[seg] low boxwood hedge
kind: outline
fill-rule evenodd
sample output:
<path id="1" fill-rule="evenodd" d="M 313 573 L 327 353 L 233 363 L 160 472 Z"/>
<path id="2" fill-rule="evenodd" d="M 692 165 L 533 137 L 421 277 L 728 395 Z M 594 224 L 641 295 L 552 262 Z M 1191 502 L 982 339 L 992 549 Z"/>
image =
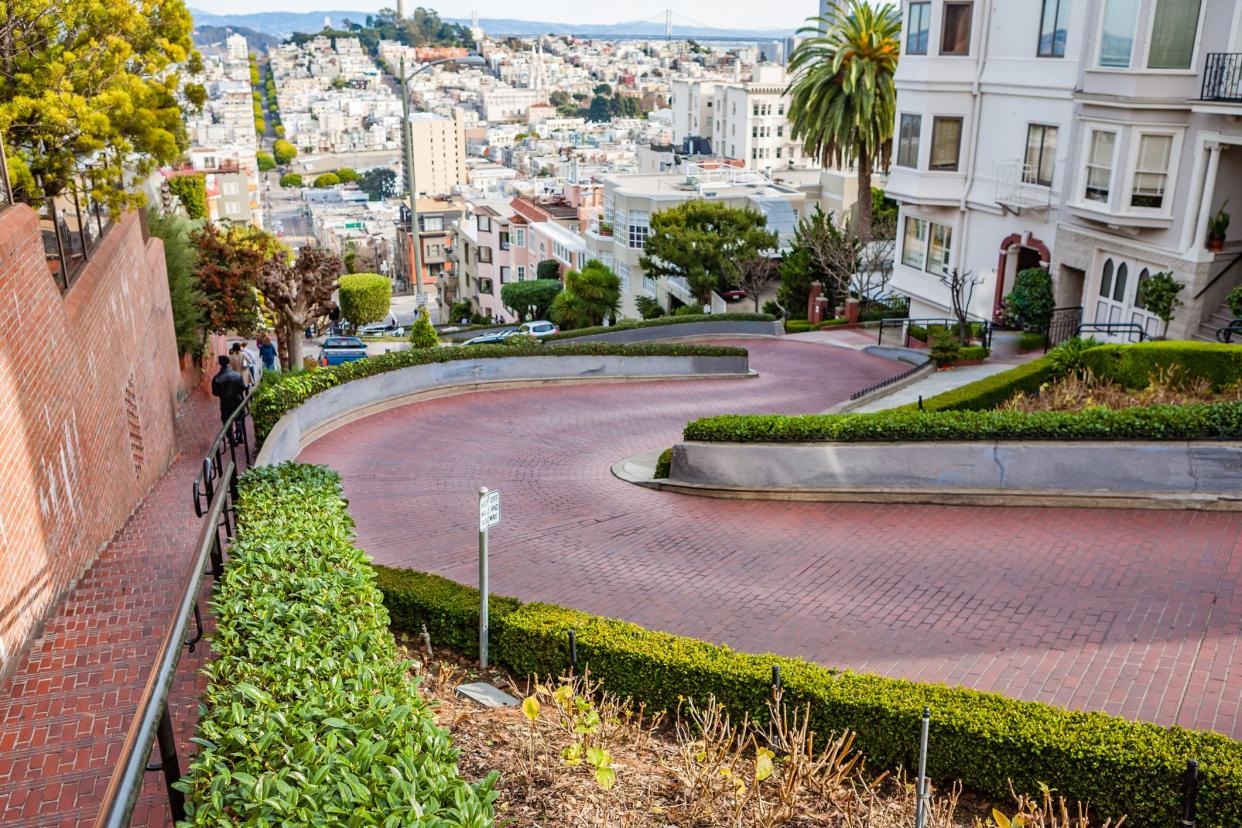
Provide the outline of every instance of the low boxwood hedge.
<path id="1" fill-rule="evenodd" d="M 1099 816 L 1128 815 L 1130 825 L 1174 825 L 1180 813 L 1180 782 L 1187 758 L 1200 761 L 1202 777 L 1198 816 L 1203 825 L 1238 825 L 1237 803 L 1242 800 L 1242 744 L 1216 734 L 1127 721 L 1103 714 L 1068 711 L 1047 705 L 1008 699 L 998 694 L 833 670 L 798 659 L 735 652 L 729 648 L 539 602 L 519 605 L 506 598 L 502 615 L 493 614 L 493 657 L 520 674 L 561 674 L 569 667 L 568 632 L 575 631 L 580 669 L 588 668 L 612 692 L 646 703 L 648 710 L 674 710 L 683 697 L 701 699 L 713 694 L 737 716 L 766 717 L 772 665 L 779 665 L 786 699 L 795 704 L 811 704 L 812 727 L 821 734 L 848 729 L 858 732 L 857 745 L 873 768 L 915 766 L 922 706 L 933 708 L 928 772 L 943 780 L 959 779 L 972 788 L 1000 799 L 1008 799 L 1010 779 L 1018 790 L 1034 794 L 1044 782 L 1071 799 L 1089 803 Z M 457 623 L 460 629 L 440 633 L 444 644 L 477 635 L 477 591 L 433 576 L 407 572 L 379 577 L 386 603 L 404 608 L 392 615 L 396 625 L 416 634 L 422 625 Z"/>
<path id="2" fill-rule="evenodd" d="M 478 591 L 439 576 L 403 569 L 375 565 L 376 582 L 384 597 L 384 602 L 394 627 L 420 634 L 425 624 L 433 643 L 452 648 L 472 657 L 478 656 L 478 624 L 480 604 Z M 498 636 L 503 630 L 506 617 L 520 606 L 518 599 L 497 595 L 489 595 L 489 625 L 493 636 Z"/>
<path id="3" fill-rule="evenodd" d="M 1080 412 L 1040 411 L 923 411 L 900 409 L 858 414 L 782 416 L 778 415 L 724 415 L 699 419 L 686 425 L 683 435 L 686 441 L 750 443 L 791 442 L 879 442 L 922 440 L 1051 440 L 1074 441 L 1107 440 L 1193 440 L 1242 438 L 1242 401 L 1184 406 L 1157 406 L 1122 409 L 1091 408 Z"/>
<path id="4" fill-rule="evenodd" d="M 1237 382 L 1242 376 L 1242 350 L 1236 346 L 1217 343 L 1182 341 L 1155 341 L 1126 345 L 1112 344 L 1093 347 L 1083 353 L 1083 363 L 1098 377 L 1110 379 L 1129 388 L 1146 388 L 1152 374 L 1159 370 L 1177 366 L 1190 376 L 1206 379 L 1217 389 Z"/>
<path id="5" fill-rule="evenodd" d="M 1049 357 L 1046 356 L 923 400 L 925 411 L 972 410 L 976 411 L 993 409 L 1007 401 L 1020 392 L 1033 393 L 1056 376 L 1056 371 Z M 905 408 L 913 408 L 918 406 L 912 405 Z"/>
<path id="6" fill-rule="evenodd" d="M 456 346 L 398 351 L 365 359 L 294 374 L 284 375 L 259 388 L 252 399 L 251 408 L 256 433 L 262 440 L 285 413 L 315 395 L 349 381 L 412 366 L 461 360 L 532 356 L 594 356 L 609 355 L 638 357 L 651 356 L 747 356 L 745 348 L 692 344 L 666 343 L 643 343 L 627 344 L 588 342 L 559 345 L 555 348 L 529 347 L 515 347 L 503 344 L 497 345 Z"/>
<path id="7" fill-rule="evenodd" d="M 990 348 L 979 345 L 960 346 L 958 353 L 957 361 L 969 361 L 984 360 L 988 358 L 990 354 Z"/>
<path id="8" fill-rule="evenodd" d="M 195 741 L 200 746 L 179 786 L 187 795 L 187 825 L 436 825 L 481 828 L 493 825 L 494 776 L 474 785 L 457 776 L 457 752 L 409 677 L 396 647 L 372 568 L 352 540 L 352 522 L 342 496 L 339 475 L 326 467 L 288 464 L 251 470 L 241 480 L 237 532 L 212 604 L 218 624 L 211 641 L 215 657 L 202 668 L 208 679 Z"/>
<path id="9" fill-rule="evenodd" d="M 628 318 L 620 320 L 613 326 L 595 326 L 563 331 L 543 338 L 545 342 L 562 340 L 591 335 L 643 328 L 659 327 L 677 324 L 705 322 L 746 321 L 776 321 L 770 314 L 737 312 L 736 313 L 669 315 L 645 320 Z"/>

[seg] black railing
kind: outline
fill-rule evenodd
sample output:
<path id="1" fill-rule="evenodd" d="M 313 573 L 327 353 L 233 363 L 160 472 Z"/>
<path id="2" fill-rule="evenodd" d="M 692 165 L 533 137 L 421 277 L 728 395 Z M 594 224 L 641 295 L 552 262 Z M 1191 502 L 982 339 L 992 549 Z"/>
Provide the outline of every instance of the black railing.
<path id="1" fill-rule="evenodd" d="M 1045 334 L 1044 352 L 1078 335 L 1079 328 L 1082 323 L 1083 309 L 1079 306 L 1068 306 L 1054 309 L 1050 318 Z"/>
<path id="2" fill-rule="evenodd" d="M 248 424 L 250 419 L 249 405 L 253 394 L 253 388 L 248 390 L 239 405 L 221 427 L 202 462 L 202 467 L 192 484 L 193 503 L 197 516 L 204 515 L 204 505 L 212 501 L 225 467 L 226 456 L 235 468 L 242 470 L 249 467 L 252 461 L 252 452 Z M 230 484 L 233 488 L 232 495 L 236 496 L 235 478 Z M 241 448 L 241 462 L 237 453 Z"/>
<path id="3" fill-rule="evenodd" d="M 1216 329 L 1215 336 L 1217 341 L 1226 344 L 1231 344 L 1235 336 L 1242 339 L 1242 318 L 1235 318 L 1226 326 Z"/>
<path id="4" fill-rule="evenodd" d="M 851 401 L 856 400 L 866 395 L 907 379 L 921 371 L 931 362 L 930 358 L 921 363 L 914 365 L 908 370 L 875 384 L 853 392 L 850 397 Z"/>
<path id="5" fill-rule="evenodd" d="M 1242 53 L 1209 53 L 1206 58 L 1201 93 L 1201 101 L 1242 102 Z"/>
<path id="6" fill-rule="evenodd" d="M 111 220 L 106 208 L 89 196 L 89 188 L 82 182 L 75 182 L 56 196 L 47 198 L 38 210 L 47 263 L 62 292 L 70 288 L 111 226 Z"/>
<path id="7" fill-rule="evenodd" d="M 1209 290 L 1223 277 L 1228 273 L 1242 261 L 1242 254 L 1239 254 L 1223 269 L 1209 281 L 1209 283 L 1196 293 L 1193 299 L 1197 300 Z"/>
<path id="8" fill-rule="evenodd" d="M 1147 337 L 1146 331 L 1141 324 L 1134 322 L 1108 322 L 1104 323 L 1091 322 L 1079 324 L 1077 335 L 1081 337 L 1084 333 L 1100 333 L 1112 336 L 1119 336 L 1136 337 L 1128 341 L 1143 342 Z"/>
<path id="9" fill-rule="evenodd" d="M 877 344 L 885 345 L 884 337 L 886 329 L 890 334 L 897 330 L 900 347 L 909 347 L 911 337 L 910 327 L 942 327 L 955 332 L 960 326 L 959 320 L 942 318 L 925 318 L 911 319 L 902 317 L 900 318 L 887 318 L 879 320 Z M 967 324 L 970 329 L 972 338 L 976 336 L 984 347 L 990 347 L 992 338 L 992 322 L 985 320 L 968 320 Z"/>
<path id="10" fill-rule="evenodd" d="M 13 194 L 7 166 L 6 153 L 2 134 L 0 137 L 0 210 L 13 203 Z"/>
<path id="11" fill-rule="evenodd" d="M 219 484 L 210 500 L 195 552 L 181 587 L 179 602 L 158 649 L 154 669 L 139 700 L 136 713 L 102 802 L 95 828 L 122 828 L 128 826 L 136 800 L 143 787 L 145 772 L 158 770 L 163 772 L 173 821 L 185 819 L 184 794 L 172 787 L 181 774 L 168 703 L 168 699 L 183 647 L 193 649 L 204 633 L 199 605 L 200 588 L 209 560 L 215 573 L 223 557 L 223 545 L 231 536 L 232 528 L 227 516 L 231 508 L 231 491 L 236 467 L 229 461 L 216 478 Z M 147 762 L 154 743 L 158 743 L 159 762 L 149 766 Z M 191 617 L 196 621 L 196 635 L 187 641 Z"/>

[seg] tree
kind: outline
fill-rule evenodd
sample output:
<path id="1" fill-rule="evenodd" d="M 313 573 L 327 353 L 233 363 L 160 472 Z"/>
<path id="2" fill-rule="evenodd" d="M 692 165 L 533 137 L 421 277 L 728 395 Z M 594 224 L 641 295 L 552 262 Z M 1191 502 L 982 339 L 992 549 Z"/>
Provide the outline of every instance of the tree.
<path id="1" fill-rule="evenodd" d="M 540 279 L 504 284 L 501 289 L 501 298 L 503 305 L 523 321 L 543 319 L 547 317 L 548 311 L 556 297 L 564 287 L 559 279 Z"/>
<path id="2" fill-rule="evenodd" d="M 611 120 L 614 114 L 611 106 L 613 99 L 601 96 L 597 96 L 592 99 L 588 111 L 587 120 L 593 122 L 607 122 Z"/>
<path id="3" fill-rule="evenodd" d="M 183 210 L 188 218 L 195 220 L 205 219 L 208 213 L 207 206 L 205 182 L 204 176 L 200 174 L 174 177 L 168 180 L 167 185 L 171 193 L 177 197 Z"/>
<path id="4" fill-rule="evenodd" d="M 322 188 L 339 185 L 341 182 L 340 178 L 333 172 L 326 172 L 319 175 L 314 179 L 313 186 L 316 188 Z"/>
<path id="5" fill-rule="evenodd" d="M 247 336 L 261 325 L 261 311 L 258 299 L 257 285 L 266 261 L 273 250 L 266 234 L 248 226 L 232 225 L 222 230 L 211 224 L 206 224 L 192 235 L 191 239 L 199 254 L 195 274 L 204 296 L 203 333 L 225 333 L 233 331 Z"/>
<path id="6" fill-rule="evenodd" d="M 148 225 L 151 235 L 162 240 L 175 333 L 179 353 L 197 355 L 201 352 L 203 341 L 201 334 L 204 320 L 204 296 L 195 275 L 198 254 L 190 239 L 197 225 L 177 213 L 162 213 L 151 207 L 148 211 Z"/>
<path id="7" fill-rule="evenodd" d="M 297 155 L 297 149 L 289 142 L 283 139 L 279 139 L 274 142 L 273 151 L 275 161 L 280 165 L 288 165 Z"/>
<path id="8" fill-rule="evenodd" d="M 665 311 L 658 301 L 652 297 L 644 295 L 639 295 L 635 300 L 636 309 L 644 320 L 657 318 L 665 315 Z"/>
<path id="9" fill-rule="evenodd" d="M 358 186 L 368 194 L 370 200 L 380 201 L 393 196 L 397 191 L 397 175 L 395 171 L 386 167 L 376 167 L 365 171 L 358 176 Z"/>
<path id="10" fill-rule="evenodd" d="M 204 93 L 181 77 L 201 72 L 202 64 L 191 40 L 192 20 L 182 0 L 24 0 L 5 3 L 0 14 L 0 126 L 16 196 L 34 205 L 63 192 L 88 192 L 115 214 L 146 202 L 141 187 L 130 187 L 128 182 L 145 179 L 159 166 L 177 161 L 188 144 L 179 99 L 202 100 Z"/>
<path id="11" fill-rule="evenodd" d="M 341 314 L 348 322 L 357 327 L 384 319 L 389 312 L 391 301 L 391 282 L 387 277 L 376 273 L 361 273 L 341 276 L 339 280 L 339 301 Z"/>
<path id="12" fill-rule="evenodd" d="M 473 314 L 473 308 L 469 300 L 460 300 L 451 304 L 448 315 L 451 322 L 456 323 L 464 319 L 469 320 Z"/>
<path id="13" fill-rule="evenodd" d="M 1041 267 L 1024 269 L 1016 274 L 1013 288 L 1003 302 L 1006 313 L 1016 325 L 1026 331 L 1043 332 L 1047 330 L 1055 304 L 1050 274 Z"/>
<path id="14" fill-rule="evenodd" d="M 303 363 L 303 331 L 310 322 L 329 313 L 332 307 L 332 297 L 341 268 L 339 257 L 323 248 L 307 245 L 299 250 L 296 260 L 292 260 L 288 251 L 282 247 L 267 257 L 259 276 L 258 287 L 274 317 L 283 370 L 301 369 Z"/>
<path id="15" fill-rule="evenodd" d="M 281 124 L 279 124 L 274 127 L 274 131 L 275 135 L 279 138 L 283 138 L 286 133 L 286 128 Z"/>
<path id="16" fill-rule="evenodd" d="M 785 315 L 792 319 L 807 319 L 811 283 L 819 279 L 819 275 L 815 272 L 809 249 L 796 243 L 782 258 L 778 268 L 780 284 L 777 290 L 777 301 L 783 310 Z"/>
<path id="17" fill-rule="evenodd" d="M 279 181 L 281 187 L 286 188 L 295 188 L 303 186 L 303 177 L 297 173 L 287 173 L 282 175 Z"/>
<path id="18" fill-rule="evenodd" d="M 594 95 L 598 97 L 610 97 L 613 93 L 612 87 L 606 83 L 600 83 L 595 86 L 593 90 Z"/>
<path id="19" fill-rule="evenodd" d="M 359 177 L 358 173 L 354 169 L 346 167 L 336 169 L 335 173 L 341 183 L 347 183 L 357 181 Z"/>
<path id="20" fill-rule="evenodd" d="M 412 326 L 410 336 L 411 347 L 415 349 L 428 349 L 438 347 L 439 341 L 437 334 L 429 319 L 428 311 L 424 308 L 419 310 L 416 320 Z"/>
<path id="21" fill-rule="evenodd" d="M 753 301 L 755 313 L 759 312 L 761 295 L 778 276 L 778 260 L 761 255 L 750 258 L 739 263 L 736 283 Z"/>
<path id="22" fill-rule="evenodd" d="M 551 279 L 560 279 L 560 265 L 556 260 L 549 259 L 538 262 L 536 273 L 539 280 Z"/>
<path id="23" fill-rule="evenodd" d="M 790 57 L 789 70 L 793 77 L 789 85 L 791 137 L 802 142 L 805 151 L 826 165 L 857 165 L 858 191 L 858 234 L 864 243 L 870 240 L 872 220 L 871 174 L 877 165 L 885 165 L 895 117 L 896 96 L 893 78 L 899 55 L 900 13 L 891 3 L 876 7 L 863 0 L 842 0 L 824 17 L 816 18 L 798 33 L 808 38 L 796 47 Z"/>
<path id="24" fill-rule="evenodd" d="M 1178 295 L 1185 287 L 1185 284 L 1178 282 L 1170 271 L 1153 274 L 1146 279 L 1140 278 L 1138 285 L 1137 304 L 1161 319 L 1164 323 L 1161 336 L 1166 337 L 1169 323 L 1174 316 L 1178 307 L 1183 304 Z"/>
<path id="25" fill-rule="evenodd" d="M 565 329 L 601 325 L 605 318 L 615 318 L 620 306 L 621 291 L 620 278 L 601 262 L 593 259 L 588 261 L 581 271 L 573 270 L 566 273 L 564 290 L 555 297 L 550 310 L 551 319 Z"/>
<path id="26" fill-rule="evenodd" d="M 974 289 L 984 281 L 982 277 L 976 277 L 969 271 L 962 271 L 953 268 L 937 275 L 938 280 L 949 289 L 952 313 L 957 321 L 957 338 L 960 343 L 965 344 L 970 342 L 969 306 L 973 296 Z"/>
<path id="27" fill-rule="evenodd" d="M 258 152 L 256 157 L 258 168 L 261 172 L 265 172 L 275 169 L 276 165 L 275 159 L 270 153 L 264 152 Z"/>
<path id="28" fill-rule="evenodd" d="M 778 245 L 778 234 L 766 230 L 766 218 L 756 211 L 703 200 L 693 200 L 654 214 L 650 219 L 650 230 L 640 262 L 645 272 L 652 277 L 684 277 L 693 295 L 704 305 L 708 302 L 712 292 L 736 278 L 738 264 Z"/>

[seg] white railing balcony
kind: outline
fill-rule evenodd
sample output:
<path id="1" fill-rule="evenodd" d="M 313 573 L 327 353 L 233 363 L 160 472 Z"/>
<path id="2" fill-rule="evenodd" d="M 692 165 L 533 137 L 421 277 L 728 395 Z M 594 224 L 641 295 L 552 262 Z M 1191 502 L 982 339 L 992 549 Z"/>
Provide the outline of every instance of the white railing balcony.
<path id="1" fill-rule="evenodd" d="M 997 163 L 995 169 L 995 192 L 994 199 L 997 203 L 1016 210 L 1026 209 L 1048 209 L 1051 203 L 1051 188 L 1037 183 L 1037 171 L 1035 166 L 1018 160 Z"/>

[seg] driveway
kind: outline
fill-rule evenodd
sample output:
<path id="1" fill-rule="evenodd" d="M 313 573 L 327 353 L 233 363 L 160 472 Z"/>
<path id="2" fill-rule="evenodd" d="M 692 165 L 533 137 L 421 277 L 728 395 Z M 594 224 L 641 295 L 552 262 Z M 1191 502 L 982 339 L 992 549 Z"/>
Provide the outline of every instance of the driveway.
<path id="1" fill-rule="evenodd" d="M 359 543 L 381 563 L 432 571 L 473 585 L 477 571 L 477 491 L 481 485 L 502 490 L 504 518 L 491 536 L 493 592 L 561 604 L 751 651 L 770 651 L 857 670 L 998 691 L 1009 696 L 1242 735 L 1237 708 L 1242 697 L 1242 590 L 1242 515 L 1223 513 L 716 500 L 648 490 L 613 479 L 609 469 L 618 458 L 674 443 L 686 421 L 712 413 L 821 412 L 857 389 L 904 370 L 905 366 L 843 348 L 786 340 L 743 340 L 759 379 L 576 385 L 467 394 L 400 407 L 354 422 L 309 446 L 300 458 L 340 469 L 358 526 Z"/>

